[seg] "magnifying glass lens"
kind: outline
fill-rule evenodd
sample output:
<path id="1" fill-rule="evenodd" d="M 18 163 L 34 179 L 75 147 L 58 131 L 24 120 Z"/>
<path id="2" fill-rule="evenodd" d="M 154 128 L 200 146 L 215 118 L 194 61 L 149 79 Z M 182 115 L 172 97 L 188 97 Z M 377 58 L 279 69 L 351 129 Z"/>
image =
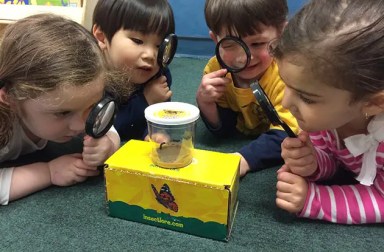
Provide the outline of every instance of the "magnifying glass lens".
<path id="1" fill-rule="evenodd" d="M 230 41 L 225 41 L 227 42 L 221 44 L 219 49 L 220 55 L 221 58 L 225 65 L 230 68 L 235 70 L 239 70 L 244 68 L 246 66 L 247 62 L 247 55 L 243 48 L 238 44 L 236 42 Z"/>
<path id="2" fill-rule="evenodd" d="M 172 42 L 168 43 L 165 47 L 164 52 L 162 59 L 162 63 L 164 67 L 165 66 L 168 65 L 171 59 L 171 54 L 173 46 Z"/>
<path id="3" fill-rule="evenodd" d="M 248 48 L 244 42 L 240 39 L 235 37 L 225 37 L 217 43 L 216 52 L 216 56 L 218 60 L 222 67 L 233 73 L 239 72 L 247 67 L 249 63 L 250 59 L 250 53 Z"/>
<path id="4" fill-rule="evenodd" d="M 177 36 L 174 34 L 169 34 L 163 41 L 159 48 L 158 57 L 158 64 L 163 67 L 165 67 L 170 64 L 175 54 L 177 47 Z"/>
<path id="5" fill-rule="evenodd" d="M 111 127 L 113 123 L 116 110 L 116 104 L 114 100 L 108 99 L 104 99 L 95 106 L 92 110 L 86 122 L 86 133 L 94 138 L 98 138 L 106 134 Z"/>

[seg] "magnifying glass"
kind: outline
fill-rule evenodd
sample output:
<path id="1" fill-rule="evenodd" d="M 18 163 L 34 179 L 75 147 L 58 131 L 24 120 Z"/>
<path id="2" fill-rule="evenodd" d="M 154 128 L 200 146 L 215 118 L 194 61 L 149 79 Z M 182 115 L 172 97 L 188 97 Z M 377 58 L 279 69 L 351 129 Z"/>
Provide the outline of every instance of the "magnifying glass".
<path id="1" fill-rule="evenodd" d="M 250 62 L 251 56 L 248 46 L 239 38 L 231 36 L 227 36 L 219 41 L 216 46 L 215 52 L 217 60 L 222 67 L 228 70 L 231 74 L 239 72 L 243 70 L 248 66 Z"/>
<path id="2" fill-rule="evenodd" d="M 147 83 L 153 80 L 158 78 L 164 73 L 164 69 L 170 64 L 173 59 L 176 52 L 178 41 L 178 39 L 176 35 L 172 33 L 166 36 L 160 45 L 158 51 L 157 62 L 160 68 L 158 72 L 145 83 Z"/>
<path id="3" fill-rule="evenodd" d="M 164 39 L 159 48 L 157 60 L 158 64 L 159 65 L 161 69 L 166 67 L 170 64 L 174 57 L 177 48 L 178 40 L 177 36 L 174 34 L 168 34 Z"/>
<path id="4" fill-rule="evenodd" d="M 91 111 L 86 121 L 85 130 L 86 134 L 94 138 L 99 138 L 105 135 L 111 127 L 112 127 L 117 110 L 117 104 L 111 96 L 107 94 L 103 98 L 103 99 L 98 102 Z"/>
<path id="5" fill-rule="evenodd" d="M 231 36 L 227 36 L 219 41 L 216 46 L 215 54 L 218 61 L 222 68 L 226 68 L 231 74 L 239 72 L 243 70 L 249 65 L 251 57 L 250 51 L 248 47 L 240 38 Z M 296 137 L 296 136 L 289 126 L 280 118 L 274 107 L 270 101 L 268 97 L 257 81 L 256 81 L 250 85 L 250 86 L 256 99 L 272 124 L 275 125 L 280 125 L 285 131 L 289 137 Z M 235 83 L 235 78 L 232 77 L 232 78 Z"/>

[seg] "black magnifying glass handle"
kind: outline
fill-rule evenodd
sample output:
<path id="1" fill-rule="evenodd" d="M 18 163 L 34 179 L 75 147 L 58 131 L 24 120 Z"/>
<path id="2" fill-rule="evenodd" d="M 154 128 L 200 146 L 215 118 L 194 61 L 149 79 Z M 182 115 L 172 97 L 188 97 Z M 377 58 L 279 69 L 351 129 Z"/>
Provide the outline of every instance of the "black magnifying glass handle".
<path id="1" fill-rule="evenodd" d="M 254 81 L 250 86 L 255 97 L 257 101 L 261 107 L 271 123 L 274 125 L 280 125 L 284 130 L 287 134 L 288 136 L 293 138 L 297 137 L 295 133 L 292 130 L 280 117 L 264 91 L 257 81 Z"/>
<path id="2" fill-rule="evenodd" d="M 282 121 L 281 125 L 282 127 L 289 137 L 294 138 L 298 137 L 297 136 L 287 124 L 283 121 Z"/>

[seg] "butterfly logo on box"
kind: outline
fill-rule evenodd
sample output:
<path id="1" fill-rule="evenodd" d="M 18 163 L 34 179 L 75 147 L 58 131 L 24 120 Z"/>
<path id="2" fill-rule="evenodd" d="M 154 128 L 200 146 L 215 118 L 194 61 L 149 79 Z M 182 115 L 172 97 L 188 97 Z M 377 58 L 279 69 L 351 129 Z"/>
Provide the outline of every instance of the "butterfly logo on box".
<path id="1" fill-rule="evenodd" d="M 176 204 L 174 196 L 173 196 L 169 187 L 167 184 L 165 184 L 161 187 L 160 192 L 159 192 L 153 184 L 151 184 L 153 192 L 154 192 L 156 199 L 160 204 L 169 209 L 175 212 L 178 212 L 178 205 Z"/>

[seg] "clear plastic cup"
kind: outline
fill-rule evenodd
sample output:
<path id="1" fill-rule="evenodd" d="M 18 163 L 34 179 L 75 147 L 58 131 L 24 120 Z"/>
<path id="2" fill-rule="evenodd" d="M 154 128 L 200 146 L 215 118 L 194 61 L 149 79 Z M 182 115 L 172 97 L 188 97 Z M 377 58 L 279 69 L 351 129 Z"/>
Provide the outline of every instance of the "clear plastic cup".
<path id="1" fill-rule="evenodd" d="M 148 126 L 149 139 L 152 144 L 151 158 L 153 163 L 159 167 L 168 168 L 179 168 L 187 166 L 192 162 L 193 156 L 195 134 L 196 122 L 199 117 L 199 109 L 195 106 L 187 103 L 177 102 L 164 102 L 151 105 L 145 109 L 145 116 Z"/>

